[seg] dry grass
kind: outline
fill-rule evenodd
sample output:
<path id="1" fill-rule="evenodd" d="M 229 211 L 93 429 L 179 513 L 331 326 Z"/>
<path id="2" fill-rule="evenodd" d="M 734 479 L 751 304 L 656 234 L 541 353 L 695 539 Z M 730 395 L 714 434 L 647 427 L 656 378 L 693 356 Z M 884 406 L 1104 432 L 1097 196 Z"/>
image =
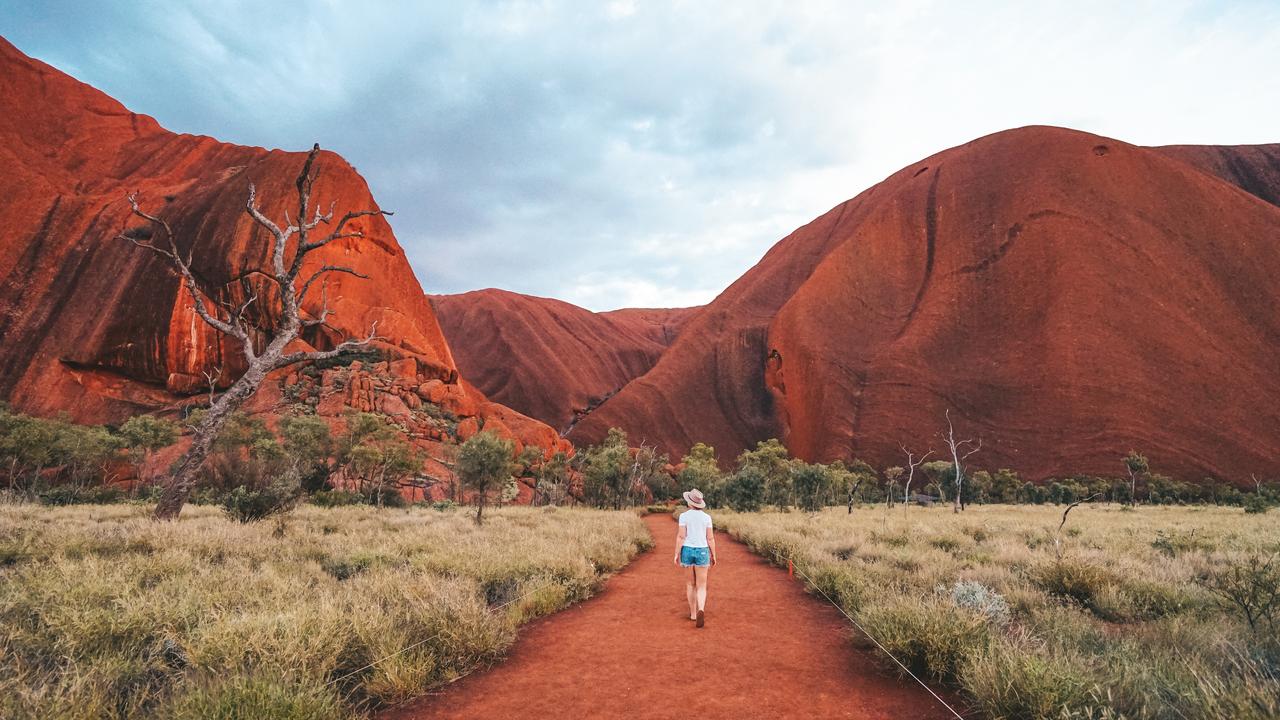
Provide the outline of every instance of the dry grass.
<path id="1" fill-rule="evenodd" d="M 1131 512 L 1112 505 L 1077 507 L 1060 536 L 1056 531 L 1063 508 L 1031 506 L 971 506 L 965 513 L 923 508 L 832 509 L 813 516 L 797 513 L 717 513 L 717 522 L 765 556 L 793 556 L 798 568 L 914 670 L 960 689 L 970 702 L 973 716 L 999 718 L 1272 718 L 1280 715 L 1280 645 L 1273 628 L 1252 632 L 1241 616 L 1218 600 L 1200 581 L 1207 576 L 1280 552 L 1280 524 L 1266 515 L 1249 515 L 1236 508 L 1142 508 Z"/>
<path id="2" fill-rule="evenodd" d="M 495 509 L 480 529 L 466 511 L 301 508 L 280 523 L 241 524 L 227 520 L 219 509 L 191 507 L 176 523 L 152 523 L 147 507 L 124 505 L 49 508 L 30 505 L 2 505 L 0 513 L 0 718 L 258 717 L 335 718 L 358 716 L 375 707 L 400 702 L 500 658 L 521 623 L 584 598 L 651 541 L 635 514 L 587 510 L 511 508 Z M 411 648 L 371 669 L 369 662 Z"/>

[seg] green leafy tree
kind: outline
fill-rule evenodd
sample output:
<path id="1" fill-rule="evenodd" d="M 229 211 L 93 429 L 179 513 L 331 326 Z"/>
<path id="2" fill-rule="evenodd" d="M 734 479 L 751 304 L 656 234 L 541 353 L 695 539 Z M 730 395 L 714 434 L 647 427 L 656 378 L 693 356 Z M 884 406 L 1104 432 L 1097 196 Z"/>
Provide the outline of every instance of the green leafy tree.
<path id="1" fill-rule="evenodd" d="M 766 477 L 758 467 L 748 466 L 740 469 L 726 480 L 723 487 L 723 496 L 727 505 L 735 511 L 744 512 L 751 512 L 758 511 L 765 501 Z"/>
<path id="2" fill-rule="evenodd" d="M 787 448 L 777 438 L 758 442 L 755 449 L 743 451 L 737 459 L 738 469 L 754 468 L 765 478 L 765 501 L 781 509 L 789 508 L 794 502 L 790 465 L 791 459 Z"/>
<path id="3" fill-rule="evenodd" d="M 137 469 L 138 481 L 145 481 L 144 472 L 153 454 L 157 451 L 173 444 L 179 436 L 180 428 L 178 424 L 170 420 L 150 415 L 137 415 L 128 420 L 119 428 L 119 434 L 125 446 L 129 451 L 130 459 Z"/>
<path id="4" fill-rule="evenodd" d="M 280 422 L 279 429 L 284 451 L 306 490 L 311 491 L 323 490 L 327 487 L 331 471 L 330 459 L 334 452 L 335 444 L 329 425 L 324 419 L 313 415 L 284 417 Z"/>
<path id="5" fill-rule="evenodd" d="M 954 466 L 951 461 L 943 460 L 937 460 L 924 463 L 920 468 L 929 482 L 925 489 L 938 495 L 942 502 L 946 502 L 954 481 Z"/>
<path id="6" fill-rule="evenodd" d="M 1122 462 L 1128 474 L 1130 480 L 1129 491 L 1129 504 L 1132 505 L 1137 503 L 1139 480 L 1145 479 L 1150 470 L 1149 461 L 1145 456 L 1131 449 L 1128 454 L 1122 458 Z"/>
<path id="7" fill-rule="evenodd" d="M 884 477 L 886 496 L 886 500 L 888 507 L 892 508 L 895 501 L 897 490 L 903 478 L 906 473 L 905 469 L 899 466 L 892 466 L 885 469 L 884 473 Z"/>
<path id="8" fill-rule="evenodd" d="M 1018 500 L 1018 490 L 1023 482 L 1016 472 L 1009 469 L 998 469 L 991 477 L 991 484 L 988 493 L 992 502 L 1001 503 L 1012 503 Z"/>
<path id="9" fill-rule="evenodd" d="M 841 461 L 837 460 L 829 466 L 829 479 L 832 488 L 847 505 L 847 512 L 851 514 L 857 497 L 860 490 L 875 483 L 877 476 L 874 469 L 870 465 L 863 461 L 855 459 L 847 466 Z"/>
<path id="10" fill-rule="evenodd" d="M 456 468 L 458 478 L 464 487 L 473 490 L 477 509 L 475 519 L 477 526 L 483 523 L 483 512 L 487 504 L 490 493 L 503 487 L 515 470 L 514 456 L 514 443 L 490 431 L 483 431 L 474 435 L 462 444 L 459 450 Z"/>
<path id="11" fill-rule="evenodd" d="M 539 497 L 547 504 L 554 505 L 562 504 L 568 498 L 568 488 L 570 477 L 570 458 L 562 451 L 558 451 L 538 465 L 535 471 L 535 504 Z"/>
<path id="12" fill-rule="evenodd" d="M 791 468 L 792 482 L 798 506 L 806 512 L 816 512 L 824 506 L 826 498 L 831 486 L 831 470 L 825 466 L 805 463 L 801 461 L 793 461 Z"/>
<path id="13" fill-rule="evenodd" d="M 579 455 L 578 461 L 583 477 L 583 496 L 587 502 L 596 506 L 620 508 L 624 503 L 628 502 L 631 488 L 630 455 L 625 432 L 617 428 L 611 428 L 604 442 L 599 445 L 590 447 Z"/>
<path id="14" fill-rule="evenodd" d="M 719 467 L 714 448 L 703 443 L 696 443 L 682 459 L 683 468 L 677 476 L 677 484 L 682 492 L 697 487 L 703 494 L 709 506 L 719 506 L 723 504 L 722 491 L 723 474 Z"/>

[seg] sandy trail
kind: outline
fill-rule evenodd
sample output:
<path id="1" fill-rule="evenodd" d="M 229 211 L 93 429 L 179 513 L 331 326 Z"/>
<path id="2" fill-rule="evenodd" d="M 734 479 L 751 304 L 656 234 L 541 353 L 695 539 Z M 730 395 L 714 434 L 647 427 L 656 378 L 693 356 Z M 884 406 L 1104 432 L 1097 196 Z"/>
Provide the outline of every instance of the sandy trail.
<path id="1" fill-rule="evenodd" d="M 657 545 L 610 580 L 606 589 L 591 600 L 525 626 L 504 662 L 463 679 L 408 706 L 383 715 L 384 720 L 443 718 L 700 718 L 796 717 L 815 718 L 947 718 L 951 715 L 921 688 L 885 672 L 871 653 L 853 647 L 849 622 L 827 603 L 804 592 L 802 584 L 759 558 L 725 533 L 717 533 L 720 563 L 710 573 L 706 628 L 698 630 L 687 617 L 682 570 L 672 565 L 676 525 L 668 515 L 649 515 L 645 519 Z"/>

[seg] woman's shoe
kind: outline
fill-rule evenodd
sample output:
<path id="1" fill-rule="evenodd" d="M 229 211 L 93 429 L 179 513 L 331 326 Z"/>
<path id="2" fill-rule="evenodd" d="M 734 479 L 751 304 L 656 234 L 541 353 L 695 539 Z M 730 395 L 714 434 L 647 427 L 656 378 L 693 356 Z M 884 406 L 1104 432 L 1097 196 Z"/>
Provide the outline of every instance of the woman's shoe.
<path id="1" fill-rule="evenodd" d="M 705 612 L 702 610 L 698 610 L 696 617 L 696 627 L 701 628 L 705 625 Z"/>

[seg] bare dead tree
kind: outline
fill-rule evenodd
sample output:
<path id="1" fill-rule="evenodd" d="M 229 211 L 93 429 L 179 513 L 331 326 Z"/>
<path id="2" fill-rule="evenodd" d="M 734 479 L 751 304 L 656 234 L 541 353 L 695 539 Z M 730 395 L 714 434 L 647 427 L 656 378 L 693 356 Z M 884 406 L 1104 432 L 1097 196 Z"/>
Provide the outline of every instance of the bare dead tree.
<path id="1" fill-rule="evenodd" d="M 305 258 L 312 252 L 338 240 L 364 237 L 363 231 L 346 229 L 349 222 L 362 217 L 392 214 L 381 210 L 350 210 L 333 224 L 335 201 L 325 211 L 312 206 L 311 195 L 316 175 L 311 171 L 320 150 L 317 143 L 308 154 L 295 183 L 298 200 L 296 222 L 285 211 L 283 227 L 265 216 L 257 206 L 256 188 L 250 183 L 245 211 L 256 224 L 268 232 L 270 243 L 270 268 L 250 272 L 266 280 L 256 290 L 246 284 L 248 298 L 239 304 L 219 305 L 210 290 L 201 286 L 192 267 L 194 242 L 184 255 L 168 222 L 141 209 L 137 192 L 127 196 L 133 214 L 149 222 L 152 233 L 124 232 L 118 236 L 166 259 L 185 287 L 197 315 L 217 332 L 239 341 L 248 369 L 212 404 L 195 430 L 191 446 L 178 462 L 154 512 L 157 519 L 176 519 L 192 490 L 211 447 L 232 414 L 257 391 L 270 372 L 298 363 L 331 358 L 366 346 L 376 339 L 376 322 L 364 340 L 346 340 L 330 350 L 286 353 L 286 348 L 307 327 L 324 325 L 333 314 L 328 305 L 327 278 L 331 273 L 343 273 L 362 278 L 368 278 L 350 267 L 325 264 L 299 283 Z M 260 295 L 274 295 L 279 304 L 277 320 L 269 331 L 252 325 L 246 313 L 260 301 Z M 318 315 L 303 319 L 300 306 L 317 281 L 322 301 Z M 259 292 L 273 286 L 277 293 Z M 333 228 L 324 235 L 320 227 Z"/>
<path id="2" fill-rule="evenodd" d="M 1069 514 L 1071 510 L 1081 504 L 1090 502 L 1097 498 L 1102 497 L 1103 493 L 1096 493 L 1086 498 L 1070 503 L 1066 508 L 1063 513 L 1061 521 L 1054 534 L 1054 539 L 1055 555 L 1058 560 L 1062 560 L 1062 550 L 1061 535 Z"/>
<path id="3" fill-rule="evenodd" d="M 910 499 L 910 489 L 916 469 L 935 451 L 931 449 L 917 459 L 912 451 L 909 451 L 904 445 L 900 444 L 901 449 L 907 457 L 907 469 L 908 473 L 904 488 L 904 505 L 909 507 Z"/>
<path id="4" fill-rule="evenodd" d="M 948 426 L 947 432 L 943 439 L 947 445 L 953 458 L 955 482 L 954 512 L 959 513 L 964 507 L 962 499 L 963 483 L 964 479 L 962 461 L 973 455 L 981 449 L 981 439 L 970 439 L 956 440 L 954 426 L 950 419 L 949 408 L 946 412 L 946 418 Z"/>
<path id="5" fill-rule="evenodd" d="M 221 379 L 222 375 L 222 366 L 215 366 L 211 370 L 202 371 L 209 388 L 209 403 L 211 407 L 215 403 L 217 384 Z"/>

